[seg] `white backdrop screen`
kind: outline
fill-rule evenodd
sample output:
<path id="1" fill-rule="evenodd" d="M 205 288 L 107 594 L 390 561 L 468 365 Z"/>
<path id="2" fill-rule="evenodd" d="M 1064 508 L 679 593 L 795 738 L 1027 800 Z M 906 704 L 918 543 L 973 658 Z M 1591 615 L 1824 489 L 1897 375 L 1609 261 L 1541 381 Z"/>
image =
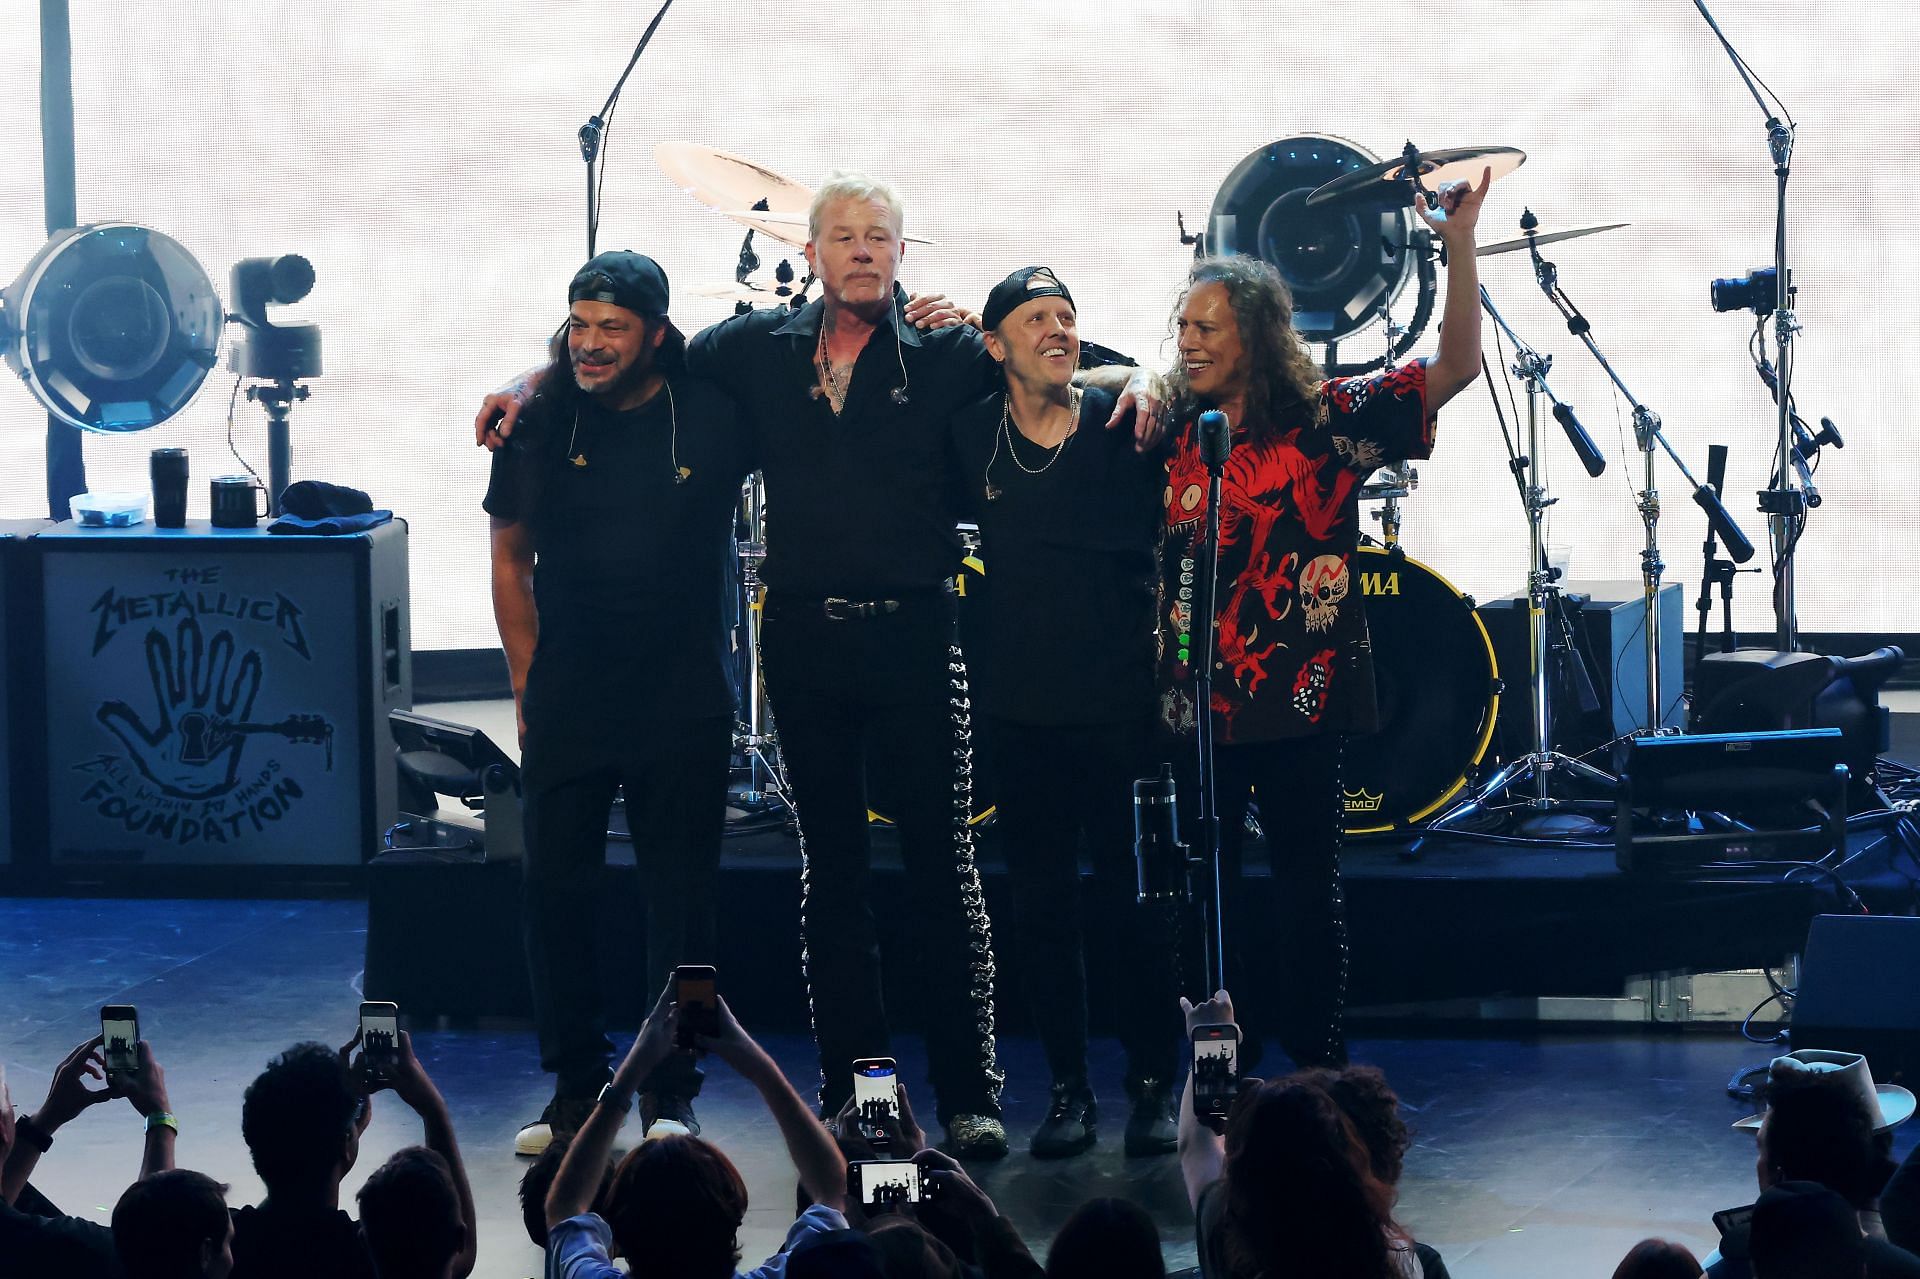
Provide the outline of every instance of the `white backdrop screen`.
<path id="1" fill-rule="evenodd" d="M 1731 445 L 1730 507 L 1764 548 L 1753 497 L 1769 469 L 1773 412 L 1743 353 L 1752 317 L 1712 313 L 1706 283 L 1771 261 L 1773 199 L 1762 117 L 1687 0 L 1458 0 L 1444 5 L 1137 2 L 1044 6 L 911 0 L 678 0 L 628 87 L 609 144 L 601 245 L 649 251 L 670 271 L 683 328 L 727 314 L 692 290 L 730 280 L 741 232 L 672 188 L 650 160 L 654 142 L 681 138 L 735 151 L 810 184 L 832 167 L 858 167 L 895 179 L 909 201 L 909 228 L 939 242 L 909 251 L 903 281 L 977 304 L 1008 269 L 1050 264 L 1076 291 L 1085 335 L 1157 365 L 1168 360 L 1167 314 L 1186 262 L 1174 214 L 1198 226 L 1226 174 L 1252 149 L 1301 132 L 1336 134 L 1382 156 L 1401 146 L 1518 145 L 1531 159 L 1488 199 L 1482 238 L 1505 238 L 1528 205 L 1548 224 L 1625 220 L 1632 228 L 1555 248 L 1564 283 L 1627 381 L 1702 476 L 1709 443 Z M 492 645 L 482 455 L 469 425 L 481 393 L 538 359 L 584 251 L 583 171 L 573 132 L 605 98 L 654 4 L 256 0 L 251 4 L 74 0 L 79 217 L 139 220 L 184 242 L 221 284 L 237 257 L 299 251 L 315 263 L 320 283 L 291 316 L 324 327 L 327 371 L 293 413 L 294 475 L 358 485 L 411 521 L 415 641 L 425 649 Z M 1920 125 L 1911 79 L 1920 42 L 1896 1 L 1718 0 L 1716 16 L 1800 120 L 1791 210 L 1804 325 L 1795 387 L 1807 417 L 1833 416 L 1849 440 L 1819 475 L 1825 498 L 1800 549 L 1801 623 L 1810 630 L 1920 630 L 1920 601 L 1901 585 L 1919 503 L 1899 367 L 1920 341 L 1920 270 L 1907 151 Z M 1610 454 L 1606 476 L 1588 480 L 1556 432 L 1548 438 L 1555 542 L 1576 577 L 1626 579 L 1639 573 L 1638 465 L 1624 408 L 1513 256 L 1485 260 L 1484 278 L 1523 337 L 1557 357 L 1552 379 Z M 1451 404 L 1407 515 L 1408 549 L 1482 599 L 1522 586 L 1526 534 L 1484 385 Z M 0 279 L 17 272 L 43 240 L 34 8 L 17 2 L 0 14 Z M 143 487 L 148 449 L 181 444 L 193 454 L 193 514 L 204 513 L 206 477 L 235 470 L 224 441 L 230 375 L 218 372 L 183 416 L 137 436 L 86 442 L 93 488 Z M 0 517 L 43 515 L 43 413 L 10 378 L 0 390 Z M 1658 468 L 1668 575 L 1695 589 L 1704 523 L 1664 457 Z M 234 433 L 242 451 L 264 471 L 264 416 L 242 399 Z M 1771 627 L 1763 579 L 1741 578 L 1741 625 Z"/>

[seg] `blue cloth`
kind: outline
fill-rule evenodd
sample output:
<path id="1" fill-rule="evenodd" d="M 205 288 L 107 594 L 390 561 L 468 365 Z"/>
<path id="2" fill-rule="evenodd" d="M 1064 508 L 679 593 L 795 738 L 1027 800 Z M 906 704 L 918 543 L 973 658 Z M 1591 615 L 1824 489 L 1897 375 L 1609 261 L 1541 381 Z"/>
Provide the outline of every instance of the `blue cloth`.
<path id="1" fill-rule="evenodd" d="M 595 1213 L 586 1213 L 568 1219 L 550 1228 L 547 1249 L 546 1279 L 628 1279 L 626 1273 L 614 1266 L 610 1258 L 611 1231 L 606 1222 Z M 793 1223 L 779 1252 L 759 1266 L 736 1275 L 736 1279 L 784 1279 L 788 1255 L 804 1238 L 850 1228 L 841 1211 L 815 1204 L 806 1209 Z"/>

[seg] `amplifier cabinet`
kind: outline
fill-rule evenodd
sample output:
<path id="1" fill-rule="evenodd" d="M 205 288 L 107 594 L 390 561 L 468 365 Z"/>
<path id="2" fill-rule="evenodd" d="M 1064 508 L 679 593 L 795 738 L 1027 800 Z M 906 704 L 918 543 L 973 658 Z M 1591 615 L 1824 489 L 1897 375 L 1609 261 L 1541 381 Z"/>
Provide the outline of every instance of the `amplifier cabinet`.
<path id="1" fill-rule="evenodd" d="M 372 855 L 397 813 L 397 778 L 387 726 L 388 711 L 412 705 L 406 525 L 397 519 L 360 535 L 275 537 L 261 528 L 218 529 L 197 521 L 180 530 L 82 528 L 66 522 L 36 536 L 43 600 L 47 844 L 53 865 L 357 866 Z"/>
<path id="2" fill-rule="evenodd" d="M 38 686 L 38 673 L 30 665 L 37 638 L 29 630 L 36 614 L 28 538 L 52 525 L 46 520 L 0 520 L 0 867 L 13 865 L 25 858 L 25 851 L 34 842 L 28 828 L 38 815 L 31 804 L 21 802 L 22 797 L 40 793 L 45 783 L 36 752 L 24 747 L 32 732 L 34 699 Z"/>

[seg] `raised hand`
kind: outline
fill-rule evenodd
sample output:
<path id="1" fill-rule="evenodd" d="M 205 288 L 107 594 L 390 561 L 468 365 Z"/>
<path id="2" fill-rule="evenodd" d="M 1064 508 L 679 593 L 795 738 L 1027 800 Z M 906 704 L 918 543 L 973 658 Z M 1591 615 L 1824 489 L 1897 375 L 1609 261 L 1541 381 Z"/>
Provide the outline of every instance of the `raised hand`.
<path id="1" fill-rule="evenodd" d="M 102 1036 L 96 1036 L 72 1050 L 54 1071 L 46 1098 L 41 1107 L 33 1116 L 36 1126 L 48 1133 L 76 1117 L 87 1108 L 110 1099 L 113 1093 L 106 1087 Z M 88 1079 L 99 1081 L 103 1085 L 97 1088 L 89 1086 Z"/>
<path id="2" fill-rule="evenodd" d="M 1439 206 L 1438 211 L 1430 211 L 1417 199 L 1413 206 L 1418 216 L 1450 247 L 1471 246 L 1480 210 L 1492 181 L 1491 166 L 1484 169 L 1480 182 L 1473 187 L 1463 182 L 1448 183 L 1438 190 Z"/>

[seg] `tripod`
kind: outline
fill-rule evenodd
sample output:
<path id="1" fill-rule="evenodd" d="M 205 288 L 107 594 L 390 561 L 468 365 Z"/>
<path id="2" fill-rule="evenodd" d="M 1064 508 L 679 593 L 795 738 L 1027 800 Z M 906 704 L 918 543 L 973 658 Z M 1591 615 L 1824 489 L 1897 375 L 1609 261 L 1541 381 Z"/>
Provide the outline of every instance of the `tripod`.
<path id="1" fill-rule="evenodd" d="M 1603 460 L 1569 408 L 1555 396 L 1545 380 L 1553 361 L 1527 345 L 1502 318 L 1483 285 L 1480 305 L 1515 347 L 1513 373 L 1525 383 L 1527 410 L 1526 454 L 1514 454 L 1509 462 L 1521 497 L 1529 529 L 1528 616 L 1532 734 L 1528 752 L 1508 762 L 1474 792 L 1435 819 L 1409 848 L 1409 855 L 1417 855 L 1425 839 L 1477 813 L 1497 796 L 1525 793 L 1524 805 L 1536 811 L 1551 810 L 1559 804 L 1550 791 L 1556 773 L 1580 778 L 1608 790 L 1617 789 L 1617 779 L 1597 767 L 1553 749 L 1553 711 L 1549 670 L 1549 617 L 1564 624 L 1563 601 L 1556 571 L 1548 564 L 1545 514 L 1556 499 L 1549 496 L 1543 481 L 1539 402 L 1543 398 L 1554 404 L 1553 415 L 1565 427 L 1582 458 Z"/>

